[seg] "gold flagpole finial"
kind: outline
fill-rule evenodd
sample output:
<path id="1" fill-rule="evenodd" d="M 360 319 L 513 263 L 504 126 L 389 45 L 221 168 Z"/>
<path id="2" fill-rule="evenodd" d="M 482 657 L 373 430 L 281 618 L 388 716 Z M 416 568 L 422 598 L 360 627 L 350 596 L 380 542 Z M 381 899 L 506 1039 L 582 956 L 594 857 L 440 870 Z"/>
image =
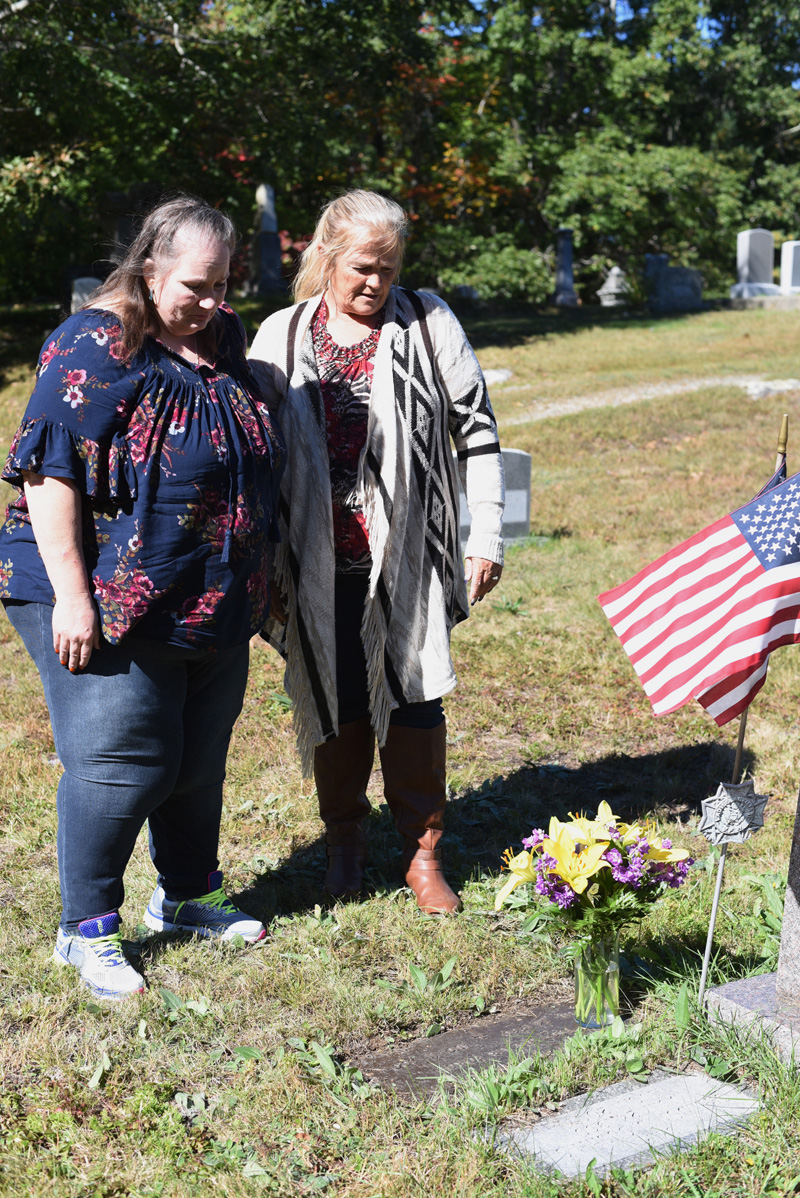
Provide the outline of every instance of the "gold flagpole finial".
<path id="1" fill-rule="evenodd" d="M 786 455 L 788 439 L 788 414 L 784 414 L 782 420 L 778 442 L 777 451 L 779 455 Z"/>

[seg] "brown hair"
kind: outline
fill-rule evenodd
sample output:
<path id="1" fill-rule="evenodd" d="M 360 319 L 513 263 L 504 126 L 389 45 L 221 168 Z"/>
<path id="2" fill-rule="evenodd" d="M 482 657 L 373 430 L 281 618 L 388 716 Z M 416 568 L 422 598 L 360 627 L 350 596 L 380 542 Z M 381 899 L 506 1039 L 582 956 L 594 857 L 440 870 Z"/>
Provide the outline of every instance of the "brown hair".
<path id="1" fill-rule="evenodd" d="M 175 242 L 179 234 L 191 234 L 193 241 L 217 240 L 225 244 L 232 254 L 236 245 L 236 233 L 232 222 L 226 214 L 197 197 L 181 194 L 157 204 L 145 217 L 137 235 L 120 263 L 103 285 L 83 307 L 109 309 L 119 316 L 123 331 L 120 343 L 126 359 L 136 354 L 143 344 L 146 334 L 158 333 L 159 325 L 156 311 L 143 278 L 145 263 L 151 259 L 160 271 L 176 256 Z M 205 351 L 212 354 L 216 347 L 216 334 L 220 319 L 217 313 L 200 336 Z"/>
<path id="2" fill-rule="evenodd" d="M 398 272 L 402 258 L 407 230 L 407 219 L 403 210 L 397 203 L 371 191 L 358 189 L 347 192 L 330 202 L 323 208 L 311 241 L 301 256 L 299 269 L 293 284 L 293 294 L 296 301 L 307 299 L 325 290 L 332 270 L 341 254 L 357 241 L 370 240 L 389 252 L 398 254 Z"/>

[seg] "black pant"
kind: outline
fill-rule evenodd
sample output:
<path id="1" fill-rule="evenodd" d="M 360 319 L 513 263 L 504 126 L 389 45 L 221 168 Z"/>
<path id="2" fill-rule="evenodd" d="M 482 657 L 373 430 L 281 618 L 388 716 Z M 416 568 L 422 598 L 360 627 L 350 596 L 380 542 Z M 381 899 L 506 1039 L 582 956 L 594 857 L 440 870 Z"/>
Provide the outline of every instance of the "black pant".
<path id="1" fill-rule="evenodd" d="M 369 694 L 366 659 L 360 633 L 369 582 L 368 575 L 360 574 L 337 574 L 335 584 L 335 626 L 337 693 L 340 725 L 369 717 Z M 415 703 L 402 703 L 391 712 L 390 724 L 411 728 L 432 729 L 445 719 L 441 698 Z"/>

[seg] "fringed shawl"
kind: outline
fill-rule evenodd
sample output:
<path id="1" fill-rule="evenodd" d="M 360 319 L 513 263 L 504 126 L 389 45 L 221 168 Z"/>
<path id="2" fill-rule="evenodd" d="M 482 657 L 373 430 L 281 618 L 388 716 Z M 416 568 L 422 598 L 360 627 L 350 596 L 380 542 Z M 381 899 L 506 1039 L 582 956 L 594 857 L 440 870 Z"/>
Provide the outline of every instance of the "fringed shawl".
<path id="1" fill-rule="evenodd" d="M 418 702 L 443 696 L 457 684 L 449 649 L 450 629 L 469 614 L 459 540 L 458 479 L 450 444 L 452 435 L 473 524 L 465 554 L 502 563 L 503 475 L 496 426 L 479 365 L 454 314 L 437 296 L 392 288 L 375 358 L 366 444 L 359 464 L 359 489 L 368 528 L 372 565 L 362 628 L 368 670 L 371 720 L 380 745 L 385 742 L 391 710 L 403 702 Z M 338 734 L 333 596 L 335 573 L 330 479 L 324 406 L 309 327 L 320 296 L 270 316 L 261 327 L 251 349 L 250 364 L 272 410 L 277 413 L 288 447 L 288 464 L 283 478 L 280 517 L 282 541 L 276 551 L 275 580 L 287 602 L 287 624 L 269 621 L 263 634 L 286 659 L 285 689 L 293 702 L 295 728 L 304 774 L 311 773 L 314 747 Z"/>

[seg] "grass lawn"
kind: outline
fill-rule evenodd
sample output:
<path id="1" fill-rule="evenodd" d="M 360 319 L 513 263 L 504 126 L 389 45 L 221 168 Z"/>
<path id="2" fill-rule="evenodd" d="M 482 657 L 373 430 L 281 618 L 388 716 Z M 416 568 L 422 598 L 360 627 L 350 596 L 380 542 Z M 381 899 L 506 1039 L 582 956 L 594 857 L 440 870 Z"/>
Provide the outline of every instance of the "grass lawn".
<path id="1" fill-rule="evenodd" d="M 469 314 L 465 320 L 484 367 L 510 367 L 515 378 L 493 391 L 504 443 L 532 453 L 532 537 L 510 549 L 502 585 L 453 636 L 460 686 L 447 701 L 450 801 L 447 849 L 450 877 L 463 891 L 465 912 L 447 920 L 423 917 L 398 881 L 399 841 L 382 800 L 378 770 L 371 783 L 369 891 L 360 903 L 320 908 L 324 855 L 312 784 L 300 778 L 277 657 L 255 644 L 248 693 L 231 749 L 221 851 L 229 893 L 270 925 L 267 941 L 245 952 L 150 935 L 138 925 L 154 879 L 143 836 L 126 875 L 125 931 L 136 944 L 150 988 L 142 999 L 117 1007 L 100 1005 L 50 961 L 59 909 L 55 846 L 57 766 L 39 678 L 6 620 L 0 619 L 0 729 L 2 838 L 0 1193 L 80 1198 L 323 1193 L 354 1198 L 447 1194 L 473 1198 L 561 1195 L 785 1195 L 800 1189 L 800 1085 L 763 1042 L 743 1046 L 698 1016 L 679 1018 L 681 984 L 696 992 L 717 860 L 697 831 L 700 801 L 731 775 L 736 724 L 720 730 L 697 704 L 657 720 L 594 597 L 684 538 L 752 496 L 771 474 L 781 413 L 790 412 L 789 468 L 800 465 L 792 437 L 800 434 L 800 393 L 753 402 L 742 390 L 720 387 L 537 423 L 505 425 L 531 397 L 557 398 L 640 383 L 734 374 L 795 377 L 796 313 L 714 311 L 672 319 Z M 689 883 L 623 940 L 625 1009 L 632 1026 L 621 1042 L 579 1035 L 551 1062 L 532 1057 L 513 1073 L 486 1072 L 422 1105 L 374 1089 L 348 1064 L 365 1051 L 512 1010 L 522 1000 L 569 998 L 572 978 L 558 939 L 523 931 L 524 910 L 492 911 L 502 851 L 552 815 L 596 807 L 601 798 L 627 818 L 650 819 L 699 860 Z M 618 1171 L 606 1181 L 559 1182 L 497 1152 L 484 1133 L 510 1118 L 536 1120 L 563 1099 L 622 1077 L 638 1057 L 646 1069 L 698 1067 L 747 1083 L 762 1095 L 764 1111 L 736 1136 L 717 1138 L 637 1174 Z M 764 830 L 730 851 L 710 984 L 776 968 L 778 938 L 768 899 L 783 892 L 800 766 L 800 665 L 793 649 L 778 651 L 749 718 L 746 763 L 760 792 L 771 794 Z M 45 310 L 5 319 L 0 328 L 0 441 L 6 447 L 29 394 L 37 343 L 57 318 Z M 452 985 L 415 987 L 412 963 L 431 979 L 455 956 Z M 251 327 L 259 313 L 245 304 Z"/>

